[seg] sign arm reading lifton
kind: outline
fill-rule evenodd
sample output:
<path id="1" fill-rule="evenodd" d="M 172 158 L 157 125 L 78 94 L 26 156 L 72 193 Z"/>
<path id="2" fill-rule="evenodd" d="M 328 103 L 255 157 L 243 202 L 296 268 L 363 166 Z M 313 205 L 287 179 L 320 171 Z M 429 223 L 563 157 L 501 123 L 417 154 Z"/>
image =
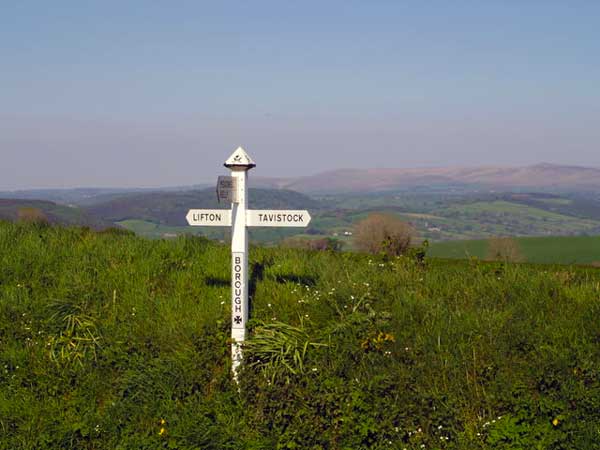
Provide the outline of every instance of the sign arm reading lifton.
<path id="1" fill-rule="evenodd" d="M 232 226 L 231 250 L 232 254 L 232 277 L 231 281 L 232 295 L 231 299 L 232 327 L 232 369 L 234 380 L 238 380 L 238 368 L 242 361 L 242 345 L 246 338 L 246 325 L 248 318 L 248 226 L 283 227 L 306 227 L 311 219 L 308 211 L 300 210 L 248 210 L 248 204 L 247 177 L 248 171 L 256 165 L 248 155 L 243 148 L 239 147 L 228 159 L 224 165 L 231 170 L 231 177 L 219 176 L 217 183 L 217 197 L 219 201 L 223 200 L 231 202 L 231 210 L 219 209 L 190 209 L 186 217 L 189 226 Z"/>

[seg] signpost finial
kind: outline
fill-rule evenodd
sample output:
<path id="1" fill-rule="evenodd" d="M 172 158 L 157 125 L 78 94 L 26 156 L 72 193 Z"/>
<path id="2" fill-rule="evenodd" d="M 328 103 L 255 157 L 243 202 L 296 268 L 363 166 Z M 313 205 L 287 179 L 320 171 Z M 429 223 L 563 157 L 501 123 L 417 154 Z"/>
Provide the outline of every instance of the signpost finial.
<path id="1" fill-rule="evenodd" d="M 242 147 L 238 147 L 226 161 L 224 164 L 224 166 L 231 169 L 240 168 L 246 170 L 248 170 L 256 166 L 254 162 Z"/>

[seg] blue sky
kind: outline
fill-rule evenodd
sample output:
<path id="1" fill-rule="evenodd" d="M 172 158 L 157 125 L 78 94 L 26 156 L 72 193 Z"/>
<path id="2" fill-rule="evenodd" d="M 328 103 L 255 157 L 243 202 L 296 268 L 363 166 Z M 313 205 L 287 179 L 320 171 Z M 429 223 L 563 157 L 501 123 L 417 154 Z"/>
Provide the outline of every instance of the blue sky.
<path id="1" fill-rule="evenodd" d="M 76 1 L 40 2 L 0 1 L 0 189 L 36 187 L 180 185 L 204 182 L 223 172 L 222 161 L 239 145 L 243 145 L 258 164 L 255 174 L 266 176 L 308 174 L 339 167 L 393 167 L 533 164 L 539 162 L 600 166 L 600 2 L 535 0 L 453 1 L 151 2 Z"/>

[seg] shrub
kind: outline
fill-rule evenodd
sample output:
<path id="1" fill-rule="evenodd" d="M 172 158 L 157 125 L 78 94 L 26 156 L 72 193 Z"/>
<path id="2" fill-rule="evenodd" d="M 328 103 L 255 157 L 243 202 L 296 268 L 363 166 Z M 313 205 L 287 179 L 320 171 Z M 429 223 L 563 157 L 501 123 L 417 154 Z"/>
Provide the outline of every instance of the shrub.
<path id="1" fill-rule="evenodd" d="M 520 250 L 518 242 L 513 237 L 494 237 L 489 240 L 487 254 L 487 259 L 509 262 L 521 262 L 525 260 Z"/>
<path id="2" fill-rule="evenodd" d="M 18 209 L 17 214 L 17 220 L 20 222 L 36 224 L 42 224 L 44 225 L 49 224 L 49 220 L 47 216 L 41 209 L 32 207 L 23 207 Z"/>
<path id="3" fill-rule="evenodd" d="M 390 214 L 375 213 L 370 215 L 365 219 L 355 224 L 354 241 L 356 248 L 362 251 L 374 254 L 381 253 L 391 256 L 397 256 L 405 253 L 410 246 L 412 240 L 416 233 L 414 228 L 409 224 Z"/>

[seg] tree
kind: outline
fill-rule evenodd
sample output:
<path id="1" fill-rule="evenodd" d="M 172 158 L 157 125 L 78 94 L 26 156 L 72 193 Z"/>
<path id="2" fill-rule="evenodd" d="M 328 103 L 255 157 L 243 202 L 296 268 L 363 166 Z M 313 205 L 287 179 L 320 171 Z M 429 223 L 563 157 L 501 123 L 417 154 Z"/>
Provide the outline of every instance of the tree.
<path id="1" fill-rule="evenodd" d="M 391 256 L 395 256 L 403 254 L 407 251 L 416 233 L 415 229 L 409 224 L 390 214 L 374 213 L 355 225 L 354 235 L 354 243 L 357 249 L 366 252 L 374 254 L 382 253 Z"/>
<path id="2" fill-rule="evenodd" d="M 524 259 L 519 247 L 518 241 L 511 237 L 493 237 L 488 241 L 487 259 L 508 262 L 522 262 Z"/>

